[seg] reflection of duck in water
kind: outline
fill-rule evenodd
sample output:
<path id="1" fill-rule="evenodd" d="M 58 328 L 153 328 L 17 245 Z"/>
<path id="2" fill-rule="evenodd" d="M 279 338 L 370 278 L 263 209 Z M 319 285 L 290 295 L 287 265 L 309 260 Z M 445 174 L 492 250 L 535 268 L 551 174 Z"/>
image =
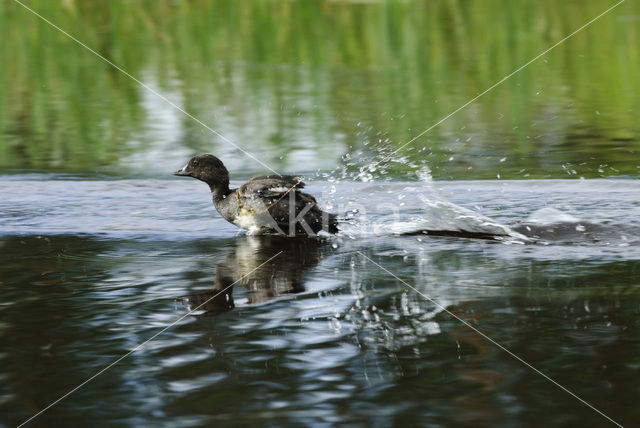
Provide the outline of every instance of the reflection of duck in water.
<path id="1" fill-rule="evenodd" d="M 256 177 L 251 179 L 237 189 L 229 189 L 229 173 L 219 158 L 209 154 L 194 156 L 181 170 L 175 171 L 174 175 L 194 177 L 208 184 L 211 190 L 214 205 L 221 216 L 238 227 L 253 233 L 265 233 L 285 235 L 306 235 L 313 236 L 322 230 L 332 233 L 337 233 L 337 215 L 324 212 L 320 209 L 314 197 L 300 191 L 304 186 L 299 177 L 290 175 L 275 175 Z"/>
<path id="2" fill-rule="evenodd" d="M 303 278 L 305 271 L 318 264 L 322 257 L 322 249 L 327 243 L 319 239 L 291 238 L 269 235 L 239 237 L 233 250 L 221 261 L 217 264 L 213 291 L 178 298 L 192 310 L 202 305 L 197 311 L 203 311 L 205 315 L 215 315 L 235 308 L 232 292 L 233 284 L 240 284 L 248 290 L 247 302 L 251 304 L 262 303 L 283 295 L 305 291 Z"/>

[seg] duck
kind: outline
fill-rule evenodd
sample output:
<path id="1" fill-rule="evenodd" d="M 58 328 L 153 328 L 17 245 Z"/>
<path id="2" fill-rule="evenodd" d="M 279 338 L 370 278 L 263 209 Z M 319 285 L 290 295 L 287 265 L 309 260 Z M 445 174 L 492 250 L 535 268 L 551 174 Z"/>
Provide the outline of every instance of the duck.
<path id="1" fill-rule="evenodd" d="M 266 175 L 252 178 L 238 188 L 231 190 L 228 170 L 220 159 L 211 154 L 201 154 L 191 158 L 184 167 L 174 172 L 175 176 L 191 177 L 206 183 L 210 188 L 214 207 L 223 218 L 252 235 L 271 234 L 290 236 L 305 236 L 315 237 L 321 230 L 331 234 L 339 233 L 338 215 L 322 211 L 313 195 L 300 191 L 306 186 L 298 175 Z"/>

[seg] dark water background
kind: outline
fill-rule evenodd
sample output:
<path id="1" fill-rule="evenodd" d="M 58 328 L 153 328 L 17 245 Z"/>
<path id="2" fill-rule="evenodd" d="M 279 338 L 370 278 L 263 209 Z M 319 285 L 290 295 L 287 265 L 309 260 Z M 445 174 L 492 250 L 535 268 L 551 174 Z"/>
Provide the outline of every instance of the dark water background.
<path id="1" fill-rule="evenodd" d="M 11 1 L 0 3 L 0 299 L 0 426 L 18 425 L 203 302 L 218 296 L 37 418 L 26 426 L 334 426 L 606 426 L 612 423 L 451 316 L 457 315 L 622 425 L 635 427 L 640 419 L 640 241 L 639 126 L 640 6 L 628 1 L 399 152 L 392 152 L 452 111 L 612 5 L 609 1 L 560 2 L 542 1 L 275 2 L 187 1 L 33 2 L 28 5 L 274 169 L 305 174 L 308 187 L 325 208 L 339 213 L 358 207 L 360 215 L 337 237 L 309 240 L 246 236 L 216 215 L 205 185 L 168 175 L 195 153 L 212 152 L 225 160 L 235 184 L 266 169 Z M 537 237 L 530 241 L 517 234 L 503 241 L 396 235 L 425 227 L 485 231 L 520 231 Z"/>

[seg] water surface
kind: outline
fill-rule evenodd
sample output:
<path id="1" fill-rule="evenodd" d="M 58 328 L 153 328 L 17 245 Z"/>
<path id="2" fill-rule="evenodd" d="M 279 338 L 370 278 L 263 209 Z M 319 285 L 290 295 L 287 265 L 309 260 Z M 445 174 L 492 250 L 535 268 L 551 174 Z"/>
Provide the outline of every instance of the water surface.
<path id="1" fill-rule="evenodd" d="M 238 235 L 238 231 L 215 214 L 202 183 L 180 180 L 90 180 L 47 175 L 3 176 L 2 228 L 2 410 L 6 424 L 15 425 L 205 301 L 204 306 L 34 421 L 43 426 L 61 421 L 80 426 L 88 415 L 106 424 L 196 426 L 220 423 L 239 425 L 348 423 L 361 426 L 391 424 L 518 426 L 527 424 L 602 426 L 606 420 L 453 318 L 453 312 L 619 422 L 629 424 L 636 420 L 638 325 L 640 238 L 637 221 L 639 187 L 633 180 L 488 181 L 348 183 L 312 182 L 308 188 L 329 204 L 335 194 L 370 207 L 366 220 L 391 227 L 407 220 L 369 203 L 383 199 L 390 189 L 408 194 L 402 215 L 438 220 L 454 206 L 465 215 L 460 221 L 468 228 L 465 208 L 478 213 L 479 225 L 486 215 L 506 227 L 532 220 L 531 226 L 553 229 L 555 220 L 572 220 L 537 243 L 505 242 L 443 237 L 386 235 L 374 228 L 351 224 L 340 237 L 315 240 Z M 443 208 L 410 196 L 422 192 L 448 199 L 452 204 Z M 370 257 L 433 301 L 424 298 L 370 261 Z M 263 262 L 280 253 L 272 262 L 255 271 Z"/>

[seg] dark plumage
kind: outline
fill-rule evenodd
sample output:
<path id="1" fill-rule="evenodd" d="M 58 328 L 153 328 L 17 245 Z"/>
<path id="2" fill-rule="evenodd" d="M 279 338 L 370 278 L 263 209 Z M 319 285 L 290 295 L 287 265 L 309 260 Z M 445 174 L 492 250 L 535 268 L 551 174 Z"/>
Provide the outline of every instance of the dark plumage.
<path id="1" fill-rule="evenodd" d="M 314 197 L 299 190 L 305 187 L 299 177 L 291 175 L 271 175 L 252 178 L 237 189 L 229 189 L 229 173 L 219 158 L 209 154 L 194 156 L 181 170 L 175 171 L 174 175 L 194 177 L 208 184 L 211 190 L 215 208 L 228 221 L 243 229 L 247 229 L 252 233 L 263 233 L 289 235 L 308 235 L 313 236 L 322 230 L 332 233 L 338 232 L 336 215 L 324 212 L 318 206 Z"/>

